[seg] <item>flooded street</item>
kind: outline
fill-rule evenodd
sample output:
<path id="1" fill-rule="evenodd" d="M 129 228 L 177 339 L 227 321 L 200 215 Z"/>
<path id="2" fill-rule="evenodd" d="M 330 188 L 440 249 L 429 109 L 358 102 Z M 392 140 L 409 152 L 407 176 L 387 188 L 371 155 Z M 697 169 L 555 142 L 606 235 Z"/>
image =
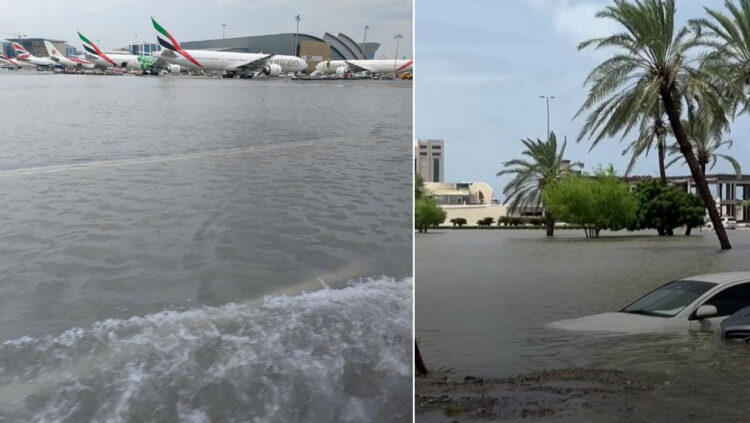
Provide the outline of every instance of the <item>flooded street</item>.
<path id="1" fill-rule="evenodd" d="M 283 80 L 246 81 L 213 78 L 56 75 L 1 75 L 0 94 L 5 129 L 0 149 L 0 338 L 0 421 L 303 421 L 411 421 L 411 153 L 412 93 L 410 81 L 296 83 Z"/>
<path id="2" fill-rule="evenodd" d="M 626 335 L 565 332 L 545 327 L 550 322 L 618 309 L 645 293 L 673 279 L 704 273 L 750 270 L 750 231 L 738 230 L 729 233 L 734 249 L 720 253 L 713 232 L 698 233 L 691 237 L 662 238 L 621 233 L 595 240 L 587 240 L 579 231 L 557 231 L 555 239 L 547 240 L 542 232 L 517 230 L 461 231 L 439 231 L 416 235 L 416 334 L 424 361 L 433 372 L 459 380 L 468 375 L 481 378 L 502 378 L 553 369 L 621 370 L 635 378 L 642 373 L 658 379 L 649 395 L 617 397 L 626 402 L 631 401 L 630 408 L 622 408 L 622 402 L 591 401 L 590 406 L 567 411 L 560 409 L 545 418 L 570 421 L 676 421 L 688 418 L 692 421 L 744 421 L 750 408 L 741 401 L 750 393 L 750 345 L 723 341 L 711 333 L 687 333 Z M 428 414 L 437 421 L 455 421 L 448 416 Z"/>

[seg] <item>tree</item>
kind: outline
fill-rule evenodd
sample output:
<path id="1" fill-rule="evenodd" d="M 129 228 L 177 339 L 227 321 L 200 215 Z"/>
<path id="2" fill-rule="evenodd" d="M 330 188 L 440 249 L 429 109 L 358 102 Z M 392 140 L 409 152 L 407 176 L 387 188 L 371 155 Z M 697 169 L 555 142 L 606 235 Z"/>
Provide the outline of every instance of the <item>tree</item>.
<path id="1" fill-rule="evenodd" d="M 457 227 L 461 227 L 466 224 L 467 224 L 467 220 L 464 218 L 462 218 L 458 217 L 460 218 L 455 218 L 450 220 L 454 227 L 459 226 Z"/>
<path id="2" fill-rule="evenodd" d="M 578 50 L 593 46 L 597 48 L 614 48 L 620 51 L 593 69 L 584 83 L 590 86 L 588 96 L 576 115 L 589 111 L 586 122 L 579 135 L 579 140 L 587 136 L 596 143 L 605 137 L 612 136 L 620 132 L 626 134 L 642 120 L 654 98 L 658 98 L 663 106 L 677 143 L 694 179 L 700 196 L 716 229 L 716 234 L 722 249 L 731 249 L 730 244 L 709 188 L 687 136 L 680 117 L 683 101 L 691 110 L 697 103 L 718 122 L 726 123 L 726 97 L 723 93 L 721 84 L 704 69 L 694 67 L 695 58 L 688 55 L 700 46 L 700 40 L 684 27 L 676 31 L 674 23 L 675 0 L 614 0 L 614 4 L 597 13 L 597 17 L 613 20 L 623 26 L 624 31 L 607 37 L 591 39 L 580 44 Z"/>
<path id="3" fill-rule="evenodd" d="M 549 209 L 558 217 L 566 222 L 576 224 L 583 227 L 587 237 L 599 237 L 600 231 L 604 229 L 615 231 L 629 227 L 635 218 L 635 211 L 636 203 L 626 183 L 616 176 L 611 167 L 605 170 L 599 169 L 594 176 L 580 175 L 570 175 L 560 181 L 550 185 L 545 189 L 544 196 Z"/>
<path id="4" fill-rule="evenodd" d="M 546 232 L 549 237 L 554 236 L 554 218 L 544 203 L 542 194 L 546 186 L 559 180 L 567 175 L 580 169 L 583 165 L 578 162 L 566 164 L 563 158 L 566 145 L 566 139 L 558 151 L 556 135 L 552 131 L 547 141 L 527 139 L 521 141 L 526 148 L 522 153 L 528 160 L 517 159 L 502 163 L 504 168 L 496 176 L 513 175 L 513 177 L 504 188 L 503 192 L 506 197 L 505 203 L 510 202 L 509 211 L 513 212 L 525 207 L 535 207 L 544 206 L 546 222 Z"/>
<path id="5" fill-rule="evenodd" d="M 724 5 L 730 15 L 708 8 L 704 8 L 710 18 L 690 19 L 689 24 L 701 38 L 701 44 L 708 48 L 708 52 L 704 53 L 701 64 L 707 74 L 715 76 L 716 82 L 722 85 L 724 92 L 728 93 L 729 107 L 734 115 L 738 107 L 742 107 L 741 112 L 748 111 L 748 92 L 750 88 L 750 37 L 750 0 L 738 0 L 739 7 L 733 2 L 725 1 Z"/>
<path id="6" fill-rule="evenodd" d="M 423 179 L 419 173 L 415 173 L 415 178 L 414 187 L 415 191 L 414 195 L 415 201 L 420 199 L 424 194 L 425 196 L 425 190 L 424 183 Z"/>
<path id="7" fill-rule="evenodd" d="M 420 199 L 415 201 L 415 225 L 420 233 L 426 233 L 429 227 L 442 224 L 446 218 L 446 213 L 436 202 L 431 196 L 422 196 Z"/>
<path id="8" fill-rule="evenodd" d="M 640 156 L 645 154 L 647 156 L 649 151 L 653 148 L 654 141 L 656 141 L 656 145 L 658 161 L 659 175 L 663 183 L 667 183 L 665 162 L 667 146 L 666 139 L 670 131 L 661 102 L 656 97 L 652 103 L 649 110 L 645 111 L 644 116 L 641 121 L 638 137 L 623 151 L 623 155 L 630 153 L 631 158 L 625 173 L 626 176 L 630 174 L 637 161 Z"/>
<path id="9" fill-rule="evenodd" d="M 722 140 L 723 127 L 712 127 L 709 118 L 700 118 L 696 116 L 694 119 L 682 121 L 698 162 L 702 173 L 705 177 L 707 166 L 710 162 L 712 170 L 719 158 L 728 161 L 733 167 L 736 174 L 740 176 L 742 172 L 739 162 L 733 157 L 723 154 L 716 153 L 723 145 L 730 149 L 732 145 L 732 140 L 726 139 Z M 681 154 L 679 146 L 675 144 L 671 146 L 670 153 L 676 156 L 667 164 L 667 168 L 676 162 L 684 159 Z"/>
<path id="10" fill-rule="evenodd" d="M 699 197 L 688 193 L 676 186 L 667 185 L 655 180 L 647 180 L 638 184 L 632 191 L 637 204 L 635 220 L 629 229 L 634 230 L 653 228 L 657 230 L 660 236 L 672 236 L 675 228 L 686 225 L 686 235 L 690 235 L 691 228 L 703 225 L 705 209 Z"/>
<path id="11" fill-rule="evenodd" d="M 492 217 L 485 217 L 485 218 L 478 220 L 477 223 L 478 226 L 491 226 L 494 222 L 494 218 Z"/>

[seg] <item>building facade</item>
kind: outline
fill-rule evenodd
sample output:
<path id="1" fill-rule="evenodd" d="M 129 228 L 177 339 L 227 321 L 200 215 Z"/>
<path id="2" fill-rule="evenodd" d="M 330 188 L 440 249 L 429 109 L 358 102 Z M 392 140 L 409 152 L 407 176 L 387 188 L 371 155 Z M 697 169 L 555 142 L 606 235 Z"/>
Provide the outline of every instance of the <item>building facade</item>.
<path id="1" fill-rule="evenodd" d="M 425 191 L 434 197 L 439 206 L 446 212 L 446 219 L 443 225 L 450 227 L 452 219 L 461 218 L 465 219 L 469 225 L 475 225 L 477 221 L 491 216 L 496 222 L 500 216 L 507 216 L 507 208 L 494 199 L 494 192 L 489 184 L 482 182 L 449 183 L 435 182 L 425 182 Z"/>
<path id="2" fill-rule="evenodd" d="M 444 140 L 436 139 L 419 139 L 415 145 L 415 173 L 419 174 L 425 182 L 444 182 Z"/>
<path id="3" fill-rule="evenodd" d="M 336 36 L 328 32 L 321 38 L 309 34 L 284 33 L 280 34 L 228 38 L 198 41 L 188 41 L 180 44 L 184 49 L 197 49 L 231 51 L 244 52 L 302 56 L 306 54 L 300 49 L 305 41 L 327 44 L 330 49 L 329 60 L 350 60 L 367 58 L 368 53 L 373 56 L 380 44 L 368 42 L 365 46 L 360 45 L 344 34 L 340 33 Z"/>
<path id="4" fill-rule="evenodd" d="M 734 217 L 739 222 L 750 222 L 750 208 L 745 205 L 745 201 L 750 200 L 750 175 L 722 174 L 708 174 L 706 179 L 717 206 L 720 216 Z M 697 187 L 691 176 L 677 176 L 673 177 L 667 177 L 667 183 L 679 186 L 685 191 L 697 195 Z M 632 185 L 634 185 L 643 180 L 652 178 L 649 176 L 631 176 L 624 179 Z"/>

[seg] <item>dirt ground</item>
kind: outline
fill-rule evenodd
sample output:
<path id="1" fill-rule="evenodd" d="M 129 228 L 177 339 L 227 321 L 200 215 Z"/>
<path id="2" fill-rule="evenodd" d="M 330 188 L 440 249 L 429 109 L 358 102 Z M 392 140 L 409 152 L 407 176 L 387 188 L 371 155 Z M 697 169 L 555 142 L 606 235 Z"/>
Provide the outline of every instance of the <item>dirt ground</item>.
<path id="1" fill-rule="evenodd" d="M 669 384 L 669 377 L 661 374 L 625 372 L 613 370 L 566 369 L 539 372 L 506 379 L 485 379 L 468 376 L 461 380 L 453 380 L 443 374 L 416 378 L 416 422 L 465 422 L 472 421 L 487 422 L 524 420 L 566 422 L 607 421 L 647 422 L 650 410 L 638 407 L 649 395 Z"/>

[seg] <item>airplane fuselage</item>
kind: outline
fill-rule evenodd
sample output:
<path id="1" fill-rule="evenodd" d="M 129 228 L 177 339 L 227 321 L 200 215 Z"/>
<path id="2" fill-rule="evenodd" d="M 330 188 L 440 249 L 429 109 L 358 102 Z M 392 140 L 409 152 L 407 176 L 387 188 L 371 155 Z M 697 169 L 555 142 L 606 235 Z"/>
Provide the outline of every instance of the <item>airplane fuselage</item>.
<path id="1" fill-rule="evenodd" d="M 21 62 L 35 66 L 53 66 L 57 63 L 48 58 L 42 58 L 34 56 L 30 56 L 26 58 L 19 57 L 15 57 L 17 62 Z"/>
<path id="2" fill-rule="evenodd" d="M 115 63 L 113 64 L 98 56 L 91 55 L 87 55 L 87 58 L 99 66 L 107 68 L 110 67 L 115 67 L 128 70 L 148 69 L 159 59 L 152 56 L 141 56 L 129 54 L 115 53 L 108 53 L 105 55 Z"/>
<path id="3" fill-rule="evenodd" d="M 336 73 L 338 69 L 344 69 L 349 68 L 349 63 L 367 69 L 372 73 L 394 73 L 394 71 L 400 73 L 413 71 L 413 61 L 405 59 L 392 60 L 388 59 L 376 59 L 374 60 L 334 60 L 321 62 L 316 65 L 315 70 L 325 73 Z"/>
<path id="4" fill-rule="evenodd" d="M 200 70 L 211 71 L 242 72 L 241 66 L 268 56 L 267 54 L 251 53 L 223 52 L 200 50 L 184 50 L 187 54 L 200 64 L 200 67 L 178 52 L 166 50 L 155 53 L 161 59 L 174 64 Z M 266 62 L 270 65 L 278 65 L 281 69 L 281 73 L 298 72 L 307 69 L 307 63 L 301 58 L 296 56 L 282 55 L 275 55 Z"/>

